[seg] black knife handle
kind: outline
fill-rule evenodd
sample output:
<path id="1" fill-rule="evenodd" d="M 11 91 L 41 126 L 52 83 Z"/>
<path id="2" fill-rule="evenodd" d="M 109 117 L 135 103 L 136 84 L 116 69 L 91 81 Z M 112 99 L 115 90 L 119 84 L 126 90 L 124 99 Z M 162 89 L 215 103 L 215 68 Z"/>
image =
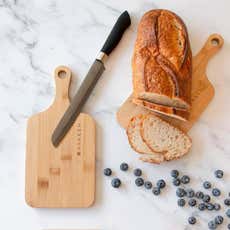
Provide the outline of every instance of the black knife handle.
<path id="1" fill-rule="evenodd" d="M 119 17 L 113 28 L 103 46 L 101 50 L 101 51 L 107 55 L 109 55 L 115 47 L 116 47 L 120 40 L 124 32 L 129 26 L 131 24 L 131 20 L 128 12 L 126 11 L 124 11 Z"/>

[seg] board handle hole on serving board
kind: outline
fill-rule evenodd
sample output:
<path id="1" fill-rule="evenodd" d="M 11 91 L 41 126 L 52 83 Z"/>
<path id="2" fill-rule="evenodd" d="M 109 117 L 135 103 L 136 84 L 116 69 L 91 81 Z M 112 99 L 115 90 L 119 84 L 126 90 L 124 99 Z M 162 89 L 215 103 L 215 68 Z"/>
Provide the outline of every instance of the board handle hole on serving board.
<path id="1" fill-rule="evenodd" d="M 59 79 L 67 79 L 67 80 L 71 78 L 71 71 L 68 67 L 64 66 L 58 66 L 55 70 L 55 77 Z"/>
<path id="2" fill-rule="evenodd" d="M 220 42 L 221 41 L 217 38 L 212 38 L 211 40 L 211 44 L 214 46 L 219 46 Z"/>
<path id="3" fill-rule="evenodd" d="M 224 40 L 221 35 L 217 34 L 213 34 L 211 35 L 210 35 L 206 44 L 208 49 L 214 50 L 216 51 L 223 46 L 224 42 Z"/>
<path id="4" fill-rule="evenodd" d="M 58 74 L 57 72 L 58 77 L 62 79 L 66 78 L 67 74 L 65 70 L 60 70 L 59 72 L 58 70 Z"/>

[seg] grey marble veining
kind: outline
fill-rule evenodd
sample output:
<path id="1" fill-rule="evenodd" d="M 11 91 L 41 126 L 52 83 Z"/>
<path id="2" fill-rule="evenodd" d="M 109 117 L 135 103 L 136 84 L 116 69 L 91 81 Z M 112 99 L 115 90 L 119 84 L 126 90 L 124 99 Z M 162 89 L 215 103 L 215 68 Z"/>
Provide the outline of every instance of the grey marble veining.
<path id="1" fill-rule="evenodd" d="M 162 230 L 181 229 L 207 229 L 207 222 L 216 214 L 207 212 L 201 213 L 191 208 L 178 208 L 176 204 L 175 189 L 171 184 L 169 173 L 171 169 L 176 168 L 191 176 L 191 188 L 200 189 L 203 180 L 210 180 L 223 191 L 220 201 L 225 197 L 230 190 L 230 124 L 229 120 L 230 112 L 229 101 L 230 77 L 229 62 L 230 58 L 229 1 L 187 0 L 162 1 L 142 0 L 69 0 L 65 1 L 57 0 L 0 0 L 0 119 L 1 123 L 0 136 L 0 229 L 8 230 L 19 229 L 26 230 L 60 228 L 82 228 L 114 230 L 123 230 L 158 229 Z M 136 35 L 138 21 L 145 11 L 157 8 L 166 8 L 174 11 L 182 17 L 187 25 L 189 31 L 192 49 L 194 54 L 198 52 L 209 35 L 213 33 L 219 33 L 226 39 L 223 49 L 211 60 L 207 70 L 207 74 L 214 85 L 216 90 L 215 98 L 196 124 L 189 133 L 193 140 L 193 147 L 191 152 L 180 160 L 155 166 L 139 163 L 137 154 L 130 148 L 124 131 L 118 124 L 116 120 L 116 111 L 130 93 L 132 89 L 131 80 L 131 66 L 130 62 Z M 104 41 L 119 14 L 126 9 L 130 12 L 132 19 L 132 24 L 125 34 L 119 45 L 109 58 L 106 64 L 106 70 L 97 85 L 84 107 L 84 111 L 92 115 L 97 123 L 97 196 L 95 205 L 91 209 L 57 210 L 32 209 L 25 204 L 24 197 L 25 137 L 27 119 L 33 114 L 42 111 L 51 104 L 55 93 L 53 70 L 59 65 L 69 66 L 73 72 L 73 79 L 71 87 L 71 98 L 78 88 Z M 165 178 L 168 185 L 160 197 L 154 197 L 151 193 L 135 187 L 133 173 L 123 173 L 119 171 L 119 164 L 124 161 L 128 162 L 132 168 L 141 166 L 145 173 L 144 177 L 155 182 L 160 178 Z M 124 185 L 120 190 L 116 191 L 110 187 L 110 180 L 102 176 L 103 167 L 111 167 L 122 180 Z M 213 172 L 217 167 L 225 170 L 225 176 L 223 181 L 214 180 Z M 196 215 L 198 220 L 197 225 L 191 228 L 186 222 L 189 215 Z M 223 227 L 217 229 L 226 229 L 226 224 L 230 222 L 226 217 Z"/>

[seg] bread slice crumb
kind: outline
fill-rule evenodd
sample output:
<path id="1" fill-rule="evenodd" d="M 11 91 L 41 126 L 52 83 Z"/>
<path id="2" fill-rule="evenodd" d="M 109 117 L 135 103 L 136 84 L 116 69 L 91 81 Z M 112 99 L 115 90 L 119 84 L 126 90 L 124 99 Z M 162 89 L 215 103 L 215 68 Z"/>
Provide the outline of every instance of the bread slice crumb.
<path id="1" fill-rule="evenodd" d="M 153 115 L 145 115 L 142 119 L 140 131 L 141 136 L 143 140 L 146 144 L 151 150 L 156 152 L 160 152 L 164 154 L 164 159 L 168 161 L 179 158 L 188 153 L 192 145 L 191 138 L 185 133 L 179 129 L 169 124 L 168 122 L 164 121 L 158 117 Z"/>

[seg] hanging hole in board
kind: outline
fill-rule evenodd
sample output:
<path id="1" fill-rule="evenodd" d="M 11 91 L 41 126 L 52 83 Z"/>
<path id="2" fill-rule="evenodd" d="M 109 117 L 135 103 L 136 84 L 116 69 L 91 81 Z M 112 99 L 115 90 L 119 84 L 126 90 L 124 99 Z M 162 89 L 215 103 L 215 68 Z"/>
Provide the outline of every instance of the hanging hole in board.
<path id="1" fill-rule="evenodd" d="M 211 40 L 211 44 L 214 46 L 218 46 L 220 42 L 218 38 L 214 38 L 212 39 Z"/>
<path id="2" fill-rule="evenodd" d="M 67 75 L 66 71 L 64 70 L 60 70 L 57 75 L 58 75 L 59 78 L 64 79 Z"/>

